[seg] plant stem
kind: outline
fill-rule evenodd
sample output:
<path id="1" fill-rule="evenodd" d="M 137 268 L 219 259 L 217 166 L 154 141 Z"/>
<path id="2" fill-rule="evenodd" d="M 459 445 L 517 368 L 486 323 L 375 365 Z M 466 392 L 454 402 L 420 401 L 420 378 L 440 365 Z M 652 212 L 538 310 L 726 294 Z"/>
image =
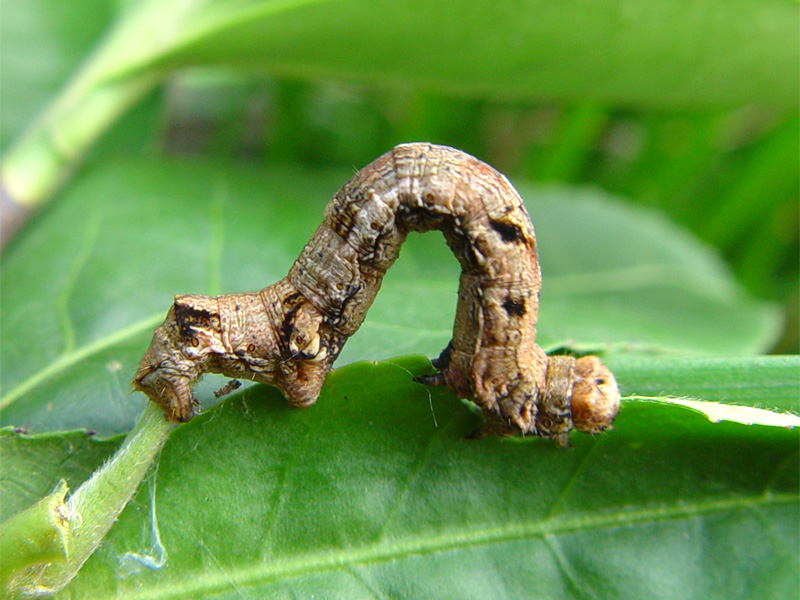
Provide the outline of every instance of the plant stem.
<path id="1" fill-rule="evenodd" d="M 34 209 L 48 199 L 73 169 L 85 152 L 121 114 L 154 87 L 158 78 L 154 73 L 146 72 L 133 77 L 107 80 L 97 78 L 90 64 L 70 84 L 64 92 L 16 143 L 4 157 L 0 169 L 0 176 L 5 194 L 10 201 L 25 208 Z"/>
<path id="2" fill-rule="evenodd" d="M 12 595 L 39 595 L 56 592 L 67 584 L 99 545 L 143 479 L 175 425 L 166 419 L 162 410 L 153 403 L 148 403 L 137 424 L 111 459 L 98 470 L 70 496 L 65 505 L 70 524 L 63 544 L 67 547 L 66 560 L 51 562 L 43 570 L 41 564 L 35 564 L 19 573 L 11 583 L 9 590 Z"/>
<path id="3" fill-rule="evenodd" d="M 64 500 L 68 490 L 65 480 L 61 480 L 54 491 L 31 506 L 5 521 L 0 532 L 0 589 L 7 591 L 12 578 L 18 573 L 33 566 L 47 563 L 64 562 L 68 555 L 69 512 Z"/>

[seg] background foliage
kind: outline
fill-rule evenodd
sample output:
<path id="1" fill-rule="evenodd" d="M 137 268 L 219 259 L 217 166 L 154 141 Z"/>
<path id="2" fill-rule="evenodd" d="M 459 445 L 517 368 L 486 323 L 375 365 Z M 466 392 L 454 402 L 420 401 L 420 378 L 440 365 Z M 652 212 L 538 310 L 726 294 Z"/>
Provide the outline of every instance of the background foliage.
<path id="1" fill-rule="evenodd" d="M 0 5 L 0 138 L 6 191 L 42 209 L 3 253 L 0 335 L 3 520 L 51 491 L 63 477 L 73 490 L 119 446 L 114 435 L 130 430 L 145 401 L 128 393 L 131 372 L 174 293 L 220 293 L 257 289 L 282 276 L 319 221 L 325 202 L 349 175 L 399 142 L 427 140 L 463 148 L 509 175 L 525 198 L 539 237 L 544 278 L 539 341 L 547 350 L 601 351 L 628 394 L 682 396 L 797 412 L 800 387 L 798 358 L 757 355 L 798 353 L 798 4 L 787 0 L 546 2 L 222 1 L 11 0 Z M 208 413 L 173 433 L 154 472 L 64 596 L 76 598 L 103 592 L 121 597 L 470 597 L 789 597 L 798 584 L 798 432 L 709 421 L 685 409 L 641 400 L 625 403 L 616 430 L 598 438 L 573 437 L 574 449 L 560 453 L 542 440 L 464 442 L 476 418 L 451 395 L 414 386 L 407 375 L 431 368 L 422 358 L 391 359 L 411 352 L 434 357 L 449 339 L 459 268 L 439 239 L 430 235 L 410 239 L 368 318 L 336 366 L 359 360 L 393 361 L 342 368 L 331 375 L 318 406 L 302 412 L 287 410 L 275 391 L 256 386 L 212 408 L 213 380 L 200 389 Z"/>

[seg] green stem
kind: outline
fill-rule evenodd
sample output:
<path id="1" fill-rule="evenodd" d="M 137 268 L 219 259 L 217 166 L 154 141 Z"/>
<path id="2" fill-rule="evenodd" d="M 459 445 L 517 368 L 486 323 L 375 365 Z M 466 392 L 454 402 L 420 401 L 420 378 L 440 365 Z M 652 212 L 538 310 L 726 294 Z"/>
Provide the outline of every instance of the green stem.
<path id="1" fill-rule="evenodd" d="M 54 491 L 28 508 L 10 518 L 3 523 L 0 532 L 0 589 L 8 592 L 12 578 L 22 571 L 38 565 L 40 569 L 42 564 L 66 561 L 68 554 L 69 510 L 64 500 L 68 490 L 65 480 L 61 480 Z"/>
<path id="2" fill-rule="evenodd" d="M 73 80 L 65 91 L 15 144 L 4 157 L 0 169 L 0 177 L 5 191 L 13 202 L 29 208 L 34 208 L 46 201 L 75 167 L 88 148 L 131 106 L 153 88 L 158 80 L 157 73 L 147 72 L 129 78 L 109 79 L 98 78 L 93 67 L 94 60 Z"/>
<path id="3" fill-rule="evenodd" d="M 135 427 L 111 459 L 98 470 L 67 499 L 65 514 L 69 515 L 69 526 L 64 543 L 68 550 L 65 560 L 51 562 L 43 570 L 41 564 L 30 567 L 17 574 L 10 583 L 9 590 L 12 595 L 39 595 L 56 592 L 65 586 L 74 576 L 99 545 L 130 499 L 152 464 L 175 425 L 166 419 L 162 410 L 153 403 L 148 403 Z"/>

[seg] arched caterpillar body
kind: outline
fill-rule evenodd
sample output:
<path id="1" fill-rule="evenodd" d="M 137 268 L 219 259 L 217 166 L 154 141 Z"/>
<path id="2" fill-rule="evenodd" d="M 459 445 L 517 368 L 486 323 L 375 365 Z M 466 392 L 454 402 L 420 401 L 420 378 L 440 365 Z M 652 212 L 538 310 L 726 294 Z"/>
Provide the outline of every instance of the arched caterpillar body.
<path id="1" fill-rule="evenodd" d="M 619 393 L 613 376 L 596 357 L 548 356 L 535 342 L 541 280 L 534 229 L 518 193 L 501 173 L 470 155 L 448 147 L 422 143 L 401 144 L 358 172 L 337 192 L 325 210 L 324 219 L 284 279 L 257 292 L 217 296 L 178 295 L 163 324 L 158 327 L 136 373 L 133 385 L 163 407 L 172 420 L 187 421 L 194 415 L 193 383 L 206 371 L 276 385 L 292 405 L 306 407 L 317 400 L 324 378 L 349 336 L 359 328 L 380 287 L 385 271 L 393 264 L 409 231 L 441 230 L 462 268 L 452 341 L 433 363 L 438 373 L 419 379 L 422 383 L 445 386 L 478 405 L 486 418 L 484 433 L 541 435 L 564 445 L 572 428 L 596 433 L 609 427 L 619 408 Z"/>

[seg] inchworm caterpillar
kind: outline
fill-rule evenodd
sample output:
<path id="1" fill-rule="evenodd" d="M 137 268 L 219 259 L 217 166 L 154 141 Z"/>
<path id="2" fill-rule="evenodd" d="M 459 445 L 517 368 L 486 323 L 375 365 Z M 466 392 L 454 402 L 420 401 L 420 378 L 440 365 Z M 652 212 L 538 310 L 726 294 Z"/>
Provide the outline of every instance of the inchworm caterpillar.
<path id="1" fill-rule="evenodd" d="M 324 219 L 284 279 L 257 292 L 216 296 L 178 295 L 163 324 L 158 327 L 136 373 L 133 385 L 162 407 L 172 420 L 189 421 L 196 409 L 191 387 L 205 371 L 276 385 L 292 405 L 305 408 L 316 401 L 324 379 L 349 336 L 359 328 L 380 287 L 385 271 L 393 264 L 409 231 L 441 230 L 462 268 L 452 340 L 434 363 L 437 374 L 419 379 L 423 384 L 447 386 L 461 398 L 471 399 L 485 414 L 484 433 L 540 435 L 565 446 L 571 429 L 597 433 L 609 427 L 619 409 L 619 394 L 614 377 L 596 357 L 548 356 L 535 342 L 541 279 L 534 230 L 520 196 L 503 175 L 470 155 L 448 147 L 421 143 L 401 144 L 357 173 L 337 192 L 325 210 Z"/>

